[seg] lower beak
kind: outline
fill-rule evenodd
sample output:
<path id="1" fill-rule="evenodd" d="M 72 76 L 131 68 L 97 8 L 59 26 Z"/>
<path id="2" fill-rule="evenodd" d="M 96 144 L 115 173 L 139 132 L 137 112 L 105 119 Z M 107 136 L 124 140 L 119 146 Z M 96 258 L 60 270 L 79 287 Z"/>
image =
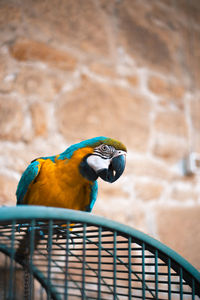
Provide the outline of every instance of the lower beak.
<path id="1" fill-rule="evenodd" d="M 99 170 L 97 174 L 104 180 L 111 183 L 115 182 L 122 174 L 125 168 L 126 161 L 125 159 L 125 155 L 123 154 L 124 155 L 120 155 L 113 158 L 110 164 L 108 169 L 103 169 Z"/>

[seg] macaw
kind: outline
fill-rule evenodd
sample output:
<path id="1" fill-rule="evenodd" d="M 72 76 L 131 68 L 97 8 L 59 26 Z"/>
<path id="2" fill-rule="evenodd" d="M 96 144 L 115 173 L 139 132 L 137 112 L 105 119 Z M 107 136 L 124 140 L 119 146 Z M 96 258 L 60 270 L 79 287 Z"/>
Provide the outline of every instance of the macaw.
<path id="1" fill-rule="evenodd" d="M 80 142 L 69 147 L 62 153 L 58 155 L 38 158 L 32 161 L 22 175 L 18 185 L 16 193 L 17 199 L 17 205 L 25 204 L 30 205 L 39 205 L 73 209 L 91 212 L 97 197 L 98 186 L 97 179 L 99 177 L 105 181 L 112 183 L 116 181 L 122 174 L 125 168 L 126 157 L 127 149 L 121 142 L 107 137 L 100 136 Z"/>

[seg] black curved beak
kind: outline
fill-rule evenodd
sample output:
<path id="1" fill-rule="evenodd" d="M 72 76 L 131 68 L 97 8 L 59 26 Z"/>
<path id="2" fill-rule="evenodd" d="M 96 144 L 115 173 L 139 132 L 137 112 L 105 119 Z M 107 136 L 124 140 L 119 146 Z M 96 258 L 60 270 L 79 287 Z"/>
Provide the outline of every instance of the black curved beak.
<path id="1" fill-rule="evenodd" d="M 98 171 L 97 175 L 103 179 L 105 181 L 112 183 L 116 181 L 122 174 L 125 168 L 126 161 L 124 153 L 123 155 L 120 155 L 113 158 L 110 164 L 108 169 L 102 169 Z"/>

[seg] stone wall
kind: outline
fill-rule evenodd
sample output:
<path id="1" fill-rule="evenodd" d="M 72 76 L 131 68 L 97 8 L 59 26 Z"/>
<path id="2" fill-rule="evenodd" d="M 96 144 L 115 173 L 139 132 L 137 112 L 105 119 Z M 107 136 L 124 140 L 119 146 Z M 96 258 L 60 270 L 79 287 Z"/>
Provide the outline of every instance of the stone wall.
<path id="1" fill-rule="evenodd" d="M 125 173 L 117 182 L 111 185 L 99 181 L 99 194 L 94 213 L 122 222 L 143 231 L 160 240 L 180 253 L 196 267 L 200 268 L 200 179 L 198 175 L 184 176 L 179 162 L 192 151 L 200 152 L 200 19 L 200 0 L 83 0 L 51 0 L 47 1 L 31 0 L 0 0 L 0 194 L 1 205 L 15 205 L 15 192 L 18 180 L 29 162 L 35 157 L 60 153 L 68 146 L 83 139 L 101 135 L 109 136 L 120 140 L 126 144 L 128 149 L 127 166 Z"/>

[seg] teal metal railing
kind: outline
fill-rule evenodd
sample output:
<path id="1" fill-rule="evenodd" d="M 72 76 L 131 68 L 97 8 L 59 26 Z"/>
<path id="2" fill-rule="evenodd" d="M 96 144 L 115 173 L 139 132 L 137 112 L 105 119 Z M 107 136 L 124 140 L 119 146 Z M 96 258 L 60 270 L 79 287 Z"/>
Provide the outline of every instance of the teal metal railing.
<path id="1" fill-rule="evenodd" d="M 97 299 L 101 300 L 116 299 L 166 299 L 195 300 L 200 299 L 200 274 L 191 264 L 171 249 L 147 235 L 127 226 L 84 212 L 63 209 L 31 206 L 21 206 L 17 207 L 0 207 L 0 299 L 12 300 L 25 299 L 57 299 L 61 300 L 82 299 Z"/>

